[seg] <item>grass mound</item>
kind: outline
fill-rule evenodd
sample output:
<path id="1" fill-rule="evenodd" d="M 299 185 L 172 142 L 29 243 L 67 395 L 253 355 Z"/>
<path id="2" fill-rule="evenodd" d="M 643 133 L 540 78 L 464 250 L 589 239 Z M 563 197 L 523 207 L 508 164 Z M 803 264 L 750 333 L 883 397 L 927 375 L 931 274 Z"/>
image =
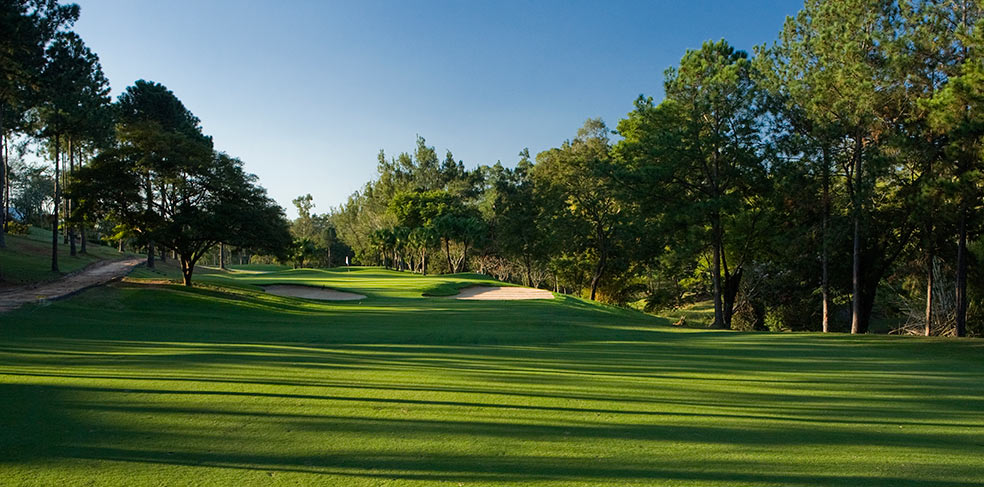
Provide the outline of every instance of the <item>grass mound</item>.
<path id="1" fill-rule="evenodd" d="M 115 260 L 129 257 L 133 255 L 121 253 L 113 248 L 89 242 L 87 246 L 87 253 L 71 257 L 69 246 L 59 241 L 59 273 L 50 272 L 51 252 L 51 230 L 31 227 L 27 235 L 5 235 L 7 245 L 7 249 L 0 249 L 0 285 L 14 285 L 38 283 L 57 279 L 68 273 L 76 272 L 95 262 L 102 260 Z"/>
<path id="2" fill-rule="evenodd" d="M 202 274 L 202 287 L 148 286 L 126 281 L 45 306 L 30 306 L 0 317 L 0 478 L 10 485 L 158 485 L 163 478 L 190 485 L 590 485 L 813 486 L 980 485 L 984 472 L 984 341 L 804 334 L 748 334 L 670 327 L 667 321 L 570 297 L 539 301 L 471 302 L 421 297 L 425 290 L 481 278 L 412 275 L 379 269 L 299 269 L 256 274 L 230 272 Z M 283 298 L 262 292 L 257 286 L 273 283 L 324 286 L 368 295 L 364 302 L 321 302 Z"/>

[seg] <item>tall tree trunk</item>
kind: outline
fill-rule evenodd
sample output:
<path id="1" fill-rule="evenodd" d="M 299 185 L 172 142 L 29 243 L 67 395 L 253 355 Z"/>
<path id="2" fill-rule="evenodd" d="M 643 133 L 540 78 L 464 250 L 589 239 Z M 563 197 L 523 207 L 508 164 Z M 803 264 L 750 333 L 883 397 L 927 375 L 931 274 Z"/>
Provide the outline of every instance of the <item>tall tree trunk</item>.
<path id="1" fill-rule="evenodd" d="M 830 167 L 827 147 L 823 146 L 823 193 L 822 226 L 822 254 L 821 258 L 822 272 L 821 292 L 822 294 L 822 331 L 826 333 L 830 332 L 830 307 L 831 309 L 829 278 L 829 242 L 830 210 L 831 212 L 829 185 L 830 187 Z"/>
<path id="2" fill-rule="evenodd" d="M 4 124 L 4 113 L 5 105 L 0 102 L 0 200 L 3 204 L 0 207 L 0 248 L 6 248 L 6 244 L 5 235 L 7 227 L 7 209 L 6 194 L 7 173 L 6 134 Z"/>
<path id="3" fill-rule="evenodd" d="M 853 254 L 852 277 L 852 321 L 851 334 L 860 334 L 862 329 L 861 316 L 861 290 L 862 286 L 861 277 L 861 238 L 860 231 L 861 209 L 861 173 L 862 165 L 861 140 L 859 137 L 856 142 L 854 168 L 854 177 L 855 181 L 853 189 L 854 194 L 853 223 Z"/>
<path id="4" fill-rule="evenodd" d="M 76 236 L 75 225 L 71 223 L 67 223 L 70 246 L 70 256 L 74 257 L 77 256 Z M 75 160 L 72 140 L 70 137 L 68 140 L 69 164 L 69 175 L 75 172 Z M 71 213 L 73 209 L 73 202 L 71 198 L 67 198 L 66 201 L 67 218 L 71 218 Z"/>
<path id="5" fill-rule="evenodd" d="M 603 240 L 599 250 L 599 261 L 595 268 L 591 282 L 590 298 L 593 302 L 596 298 L 596 294 L 602 278 L 607 266 L 608 253 L 607 244 Z M 600 231 L 598 235 L 602 235 Z M 532 284 L 532 279 L 529 280 Z"/>
<path id="6" fill-rule="evenodd" d="M 860 305 L 859 328 L 858 333 L 865 334 L 869 332 L 878 285 L 881 280 L 882 273 L 872 271 L 866 276 L 862 280 L 863 285 L 860 292 Z"/>
<path id="7" fill-rule="evenodd" d="M 726 267 L 724 270 L 724 277 L 722 297 L 723 302 L 722 307 L 723 316 L 726 328 L 732 328 L 732 322 L 737 294 L 738 294 L 743 273 L 743 268 L 739 266 L 735 273 L 730 273 Z"/>
<path id="8" fill-rule="evenodd" d="M 82 254 L 87 254 L 86 228 L 84 221 L 79 227 L 80 239 L 80 248 L 79 252 Z M 80 169 L 82 166 L 82 151 L 80 148 L 77 161 Z"/>
<path id="9" fill-rule="evenodd" d="M 932 324 L 933 295 L 934 277 L 934 256 L 932 252 L 930 252 L 927 267 L 927 291 L 925 315 L 925 336 L 931 336 Z"/>
<path id="10" fill-rule="evenodd" d="M 192 285 L 192 277 L 194 269 L 195 261 L 183 255 L 180 255 L 180 264 L 182 275 L 183 282 L 184 286 L 191 287 Z"/>
<path id="11" fill-rule="evenodd" d="M 444 238 L 447 261 L 450 273 L 455 273 L 454 267 L 450 254 L 449 238 Z"/>
<path id="12" fill-rule="evenodd" d="M 721 271 L 721 258 L 720 231 L 720 223 L 719 216 L 716 212 L 712 217 L 712 276 L 713 292 L 714 314 L 714 321 L 711 328 L 725 328 L 725 323 L 723 313 Z"/>
<path id="13" fill-rule="evenodd" d="M 52 249 L 51 268 L 52 272 L 59 272 L 58 263 L 58 234 L 59 218 L 60 196 L 61 187 L 60 186 L 60 138 L 57 134 L 55 137 L 55 165 L 53 213 L 52 226 Z"/>
<path id="14" fill-rule="evenodd" d="M 219 246 L 219 268 L 223 270 L 227 269 L 226 268 L 225 261 L 225 247 L 224 243 L 220 243 Z"/>
<path id="15" fill-rule="evenodd" d="M 146 196 L 147 212 L 153 212 L 153 191 L 150 174 L 148 172 L 147 179 Z M 147 257 L 147 267 L 151 269 L 155 268 L 155 252 L 153 239 L 152 238 L 148 240 Z"/>
<path id="16" fill-rule="evenodd" d="M 967 255 L 967 213 L 966 204 L 962 202 L 960 210 L 958 230 L 957 266 L 956 279 L 956 318 L 955 322 L 956 328 L 956 336 L 961 337 L 966 336 L 966 319 L 968 302 L 966 293 L 967 285 L 968 260 Z"/>
<path id="17" fill-rule="evenodd" d="M 456 264 L 457 272 L 468 272 L 467 259 L 467 255 L 469 247 L 466 241 L 463 244 L 463 250 L 460 258 L 458 259 Z"/>
<path id="18" fill-rule="evenodd" d="M 2 145 L 0 149 L 3 153 L 3 165 L 4 175 L 3 180 L 4 190 L 2 195 L 3 205 L 0 211 L 3 215 L 2 230 L 5 234 L 9 230 L 10 214 L 10 194 L 11 196 L 10 181 L 9 154 L 9 142 L 5 132 L 2 132 Z"/>

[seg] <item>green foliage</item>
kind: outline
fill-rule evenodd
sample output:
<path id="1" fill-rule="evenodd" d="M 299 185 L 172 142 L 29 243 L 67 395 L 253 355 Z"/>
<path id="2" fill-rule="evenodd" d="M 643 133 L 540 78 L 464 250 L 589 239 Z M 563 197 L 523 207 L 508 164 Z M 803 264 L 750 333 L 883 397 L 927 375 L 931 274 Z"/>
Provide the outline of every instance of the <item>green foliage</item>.
<path id="1" fill-rule="evenodd" d="M 10 221 L 7 225 L 7 233 L 11 235 L 27 235 L 30 230 L 30 225 L 16 221 Z"/>
<path id="2" fill-rule="evenodd" d="M 256 183 L 256 177 L 243 171 L 242 162 L 223 153 L 214 153 L 210 138 L 201 133 L 198 121 L 169 90 L 159 84 L 139 81 L 121 96 L 117 105 L 120 115 L 119 146 L 102 151 L 91 164 L 78 172 L 70 192 L 79 202 L 74 218 L 77 222 L 110 218 L 124 225 L 144 241 L 175 251 L 179 256 L 186 285 L 190 285 L 196 263 L 216 245 L 223 243 L 286 259 L 291 240 L 284 212 Z"/>

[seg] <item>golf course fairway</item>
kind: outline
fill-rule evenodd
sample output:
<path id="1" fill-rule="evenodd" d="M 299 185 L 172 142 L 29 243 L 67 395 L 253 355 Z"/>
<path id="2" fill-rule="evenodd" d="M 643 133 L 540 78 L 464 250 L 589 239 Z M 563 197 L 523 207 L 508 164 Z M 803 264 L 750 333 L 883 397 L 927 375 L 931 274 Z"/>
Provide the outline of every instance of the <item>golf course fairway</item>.
<path id="1" fill-rule="evenodd" d="M 66 300 L 27 306 L 0 316 L 0 485 L 129 485 L 574 486 L 619 485 L 756 486 L 974 486 L 984 484 L 984 341 L 903 337 L 722 332 L 671 327 L 666 320 L 558 294 L 554 300 L 474 301 L 442 298 L 472 284 L 497 284 L 476 275 L 426 277 L 371 268 L 201 274 L 195 288 L 131 280 L 91 289 Z M 360 301 L 318 301 L 267 294 L 261 285 L 304 284 L 366 295 Z"/>

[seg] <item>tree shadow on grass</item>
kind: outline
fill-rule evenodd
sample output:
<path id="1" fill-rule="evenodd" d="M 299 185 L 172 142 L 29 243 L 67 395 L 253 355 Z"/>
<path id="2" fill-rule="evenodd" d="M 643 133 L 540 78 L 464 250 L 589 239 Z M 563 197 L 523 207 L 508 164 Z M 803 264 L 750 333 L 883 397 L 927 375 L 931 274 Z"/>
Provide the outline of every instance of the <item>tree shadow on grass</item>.
<path id="1" fill-rule="evenodd" d="M 324 305 L 200 289 L 167 289 L 163 295 L 125 288 L 94 290 L 90 300 L 71 300 L 11 315 L 28 321 L 0 328 L 0 374 L 24 384 L 0 383 L 0 464 L 29 465 L 71 459 L 383 478 L 527 483 L 538 479 L 586 484 L 680 482 L 821 485 L 974 485 L 965 479 L 984 478 L 981 467 L 963 459 L 984 453 L 982 377 L 984 371 L 979 344 L 843 337 L 682 332 L 603 312 L 539 303 L 443 303 L 430 309 L 418 300 L 391 297 L 371 305 Z M 950 453 L 957 458 L 930 483 L 937 466 L 859 475 L 869 458 L 849 465 L 854 473 L 815 469 L 816 459 L 785 460 L 784 453 L 814 447 L 833 452 L 847 448 L 881 452 L 907 449 L 938 459 Z M 723 453 L 748 453 L 760 465 L 739 464 Z M 410 449 L 432 444 L 448 445 L 437 452 Z M 884 458 L 883 465 L 901 465 L 901 460 Z M 323 438 L 343 438 L 328 448 Z"/>
<path id="2" fill-rule="evenodd" d="M 8 399 L 0 435 L 0 466 L 14 463 L 44 465 L 52 461 L 78 459 L 101 462 L 231 468 L 251 471 L 326 474 L 342 477 L 397 478 L 424 481 L 527 483 L 538 480 L 582 483 L 679 481 L 691 484 L 748 482 L 754 484 L 917 486 L 970 486 L 980 467 L 966 466 L 948 470 L 961 479 L 931 478 L 935 465 L 926 464 L 923 476 L 869 475 L 805 472 L 794 463 L 777 458 L 773 465 L 729 459 L 731 453 L 768 447 L 778 451 L 796 445 L 818 445 L 830 448 L 921 445 L 925 448 L 944 447 L 955 441 L 980 450 L 980 433 L 958 438 L 942 438 L 889 430 L 861 437 L 849 430 L 817 431 L 807 425 L 777 425 L 765 429 L 726 424 L 637 423 L 606 424 L 602 421 L 562 421 L 557 424 L 533 424 L 520 417 L 477 420 L 376 417 L 358 411 L 373 411 L 375 399 L 310 397 L 304 400 L 325 401 L 343 400 L 363 403 L 351 415 L 332 414 L 326 404 L 323 413 L 271 412 L 251 402 L 214 402 L 201 391 L 148 391 L 124 389 L 1 384 L 0 395 Z M 589 444 L 601 440 L 711 446 L 717 454 L 690 458 L 656 453 L 650 456 L 606 454 L 587 448 L 578 456 L 564 450 L 571 443 Z M 500 446 L 497 452 L 422 452 L 402 447 L 409 440 L 454 440 L 464 438 Z M 146 393 L 202 395 L 197 407 L 157 402 Z M 311 441 L 326 435 L 356 438 L 399 439 L 398 443 L 367 444 L 363 442 L 320 444 Z M 556 444 L 556 456 L 526 451 L 512 452 L 509 447 L 529 443 Z M 494 404 L 469 405 L 437 403 L 415 405 L 446 407 L 501 407 Z M 196 428 L 194 420 L 207 417 L 216 429 Z M 229 424 L 249 425 L 250 430 L 230 429 Z M 263 431 L 276 431 L 280 436 L 262 438 Z M 273 399 L 248 393 L 256 399 Z"/>
<path id="3" fill-rule="evenodd" d="M 101 461 L 335 475 L 342 477 L 402 478 L 423 481 L 505 482 L 562 481 L 582 483 L 680 481 L 696 484 L 741 482 L 807 485 L 910 485 L 973 486 L 973 481 L 905 477 L 896 475 L 871 476 L 806 473 L 783 461 L 754 468 L 727 458 L 676 458 L 657 454 L 644 460 L 636 456 L 598 455 L 598 451 L 585 451 L 595 458 L 560 453 L 572 442 L 589 443 L 606 439 L 715 446 L 720 453 L 765 447 L 780 449 L 798 445 L 853 446 L 900 446 L 915 443 L 927 448 L 942 447 L 976 438 L 939 438 L 891 430 L 859 437 L 850 431 L 817 431 L 804 425 L 751 428 L 718 423 L 713 425 L 580 422 L 533 424 L 506 417 L 493 420 L 438 420 L 390 418 L 322 413 L 293 413 L 250 410 L 251 403 L 217 403 L 203 396 L 198 407 L 155 405 L 138 390 L 2 384 L 0 393 L 10 401 L 4 413 L 5 427 L 0 434 L 0 465 L 78 459 Z M 288 447 L 292 438 L 303 445 L 325 434 L 367 438 L 398 438 L 402 441 L 457 438 L 503 445 L 499 453 L 415 452 L 386 443 L 375 447 L 355 442 L 309 449 Z M 264 438 L 221 428 L 229 422 L 285 432 L 263 445 Z M 507 447 L 526 442 L 556 443 L 559 454 L 513 453 Z M 199 429 L 181 422 L 203 417 L 220 426 L 217 430 Z M 367 412 L 373 407 L 371 398 L 343 398 L 347 401 L 360 401 Z M 974 478 L 972 466 L 956 470 L 964 478 Z M 161 424 L 177 425 L 172 428 L 159 428 Z M 183 391 L 192 396 L 202 391 Z"/>

